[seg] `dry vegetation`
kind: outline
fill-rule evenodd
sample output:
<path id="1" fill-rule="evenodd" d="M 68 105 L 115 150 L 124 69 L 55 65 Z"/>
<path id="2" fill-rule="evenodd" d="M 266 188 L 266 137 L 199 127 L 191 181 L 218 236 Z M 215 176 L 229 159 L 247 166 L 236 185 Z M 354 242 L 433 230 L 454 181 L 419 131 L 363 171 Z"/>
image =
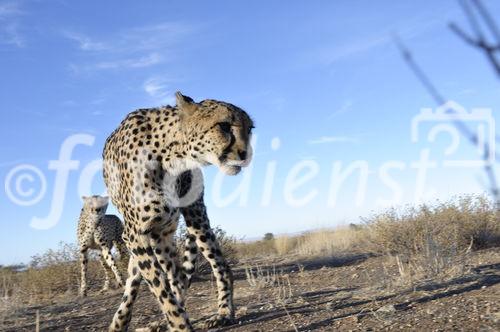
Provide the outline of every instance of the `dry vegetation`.
<path id="1" fill-rule="evenodd" d="M 266 257 L 295 256 L 297 260 L 318 257 L 325 257 L 351 253 L 385 255 L 394 259 L 400 267 L 401 275 L 411 279 L 434 277 L 451 272 L 459 272 L 463 270 L 467 253 L 474 250 L 500 246 L 500 226 L 493 203 L 484 196 L 466 196 L 444 203 L 439 203 L 433 206 L 423 205 L 417 208 L 411 207 L 400 210 L 393 209 L 366 219 L 363 225 L 351 225 L 334 229 L 321 229 L 294 236 L 278 236 L 259 241 L 247 242 L 238 241 L 219 228 L 214 229 L 223 252 L 233 266 L 240 260 L 250 263 L 253 259 Z M 77 294 L 79 278 L 78 253 L 77 247 L 72 244 L 60 243 L 58 248 L 33 257 L 28 266 L 0 267 L 0 296 L 25 303 L 36 303 L 62 295 Z M 197 265 L 197 271 L 201 273 L 209 273 L 209 266 L 200 255 Z M 102 274 L 98 262 L 92 261 L 96 268 L 90 268 L 93 274 L 89 278 L 102 279 Z M 178 248 L 182 249 L 185 230 L 183 227 L 179 233 Z"/>
<path id="2" fill-rule="evenodd" d="M 399 274 L 396 281 L 392 277 L 386 281 L 392 286 L 398 285 L 405 286 L 412 285 L 432 279 L 443 280 L 463 275 L 466 271 L 468 257 L 471 251 L 500 246 L 500 224 L 494 203 L 482 196 L 463 196 L 448 202 L 399 209 L 391 209 L 381 214 L 366 219 L 362 225 L 351 225 L 334 229 L 321 229 L 294 236 L 285 235 L 250 243 L 237 243 L 238 257 L 250 262 L 253 258 L 275 256 L 294 256 L 298 261 L 310 258 L 340 256 L 348 254 L 386 255 L 389 264 L 397 263 Z"/>
<path id="3" fill-rule="evenodd" d="M 402 255 L 407 258 L 417 255 L 428 253 L 429 249 L 437 250 L 446 255 L 453 255 L 465 249 L 483 249 L 500 245 L 500 225 L 494 205 L 491 201 L 482 196 L 464 196 L 448 202 L 401 209 L 391 209 L 381 214 L 365 219 L 362 225 L 352 224 L 334 229 L 321 229 L 294 236 L 281 236 L 271 239 L 248 243 L 237 243 L 237 249 L 240 257 L 260 257 L 270 255 L 278 255 L 295 254 L 308 257 L 313 256 L 332 255 L 344 251 L 380 254 Z"/>
<path id="4" fill-rule="evenodd" d="M 417 208 L 393 209 L 366 219 L 362 225 L 351 225 L 334 229 L 321 229 L 294 236 L 273 236 L 269 234 L 261 241 L 248 242 L 238 241 L 217 228 L 215 232 L 225 254 L 232 264 L 240 268 L 247 286 L 268 299 L 273 298 L 273 306 L 282 308 L 288 316 L 287 305 L 295 300 L 296 292 L 289 276 L 291 269 L 286 267 L 294 265 L 302 284 L 307 279 L 303 264 L 311 260 L 360 256 L 376 256 L 382 271 L 371 283 L 387 291 L 417 289 L 425 284 L 455 280 L 470 273 L 469 257 L 477 250 L 500 246 L 500 225 L 494 204 L 484 197 L 468 196 L 431 206 L 423 205 Z M 78 252 L 76 246 L 62 243 L 57 250 L 49 250 L 45 254 L 34 256 L 28 266 L 0 267 L 0 303 L 5 307 L 23 307 L 34 304 L 45 304 L 74 298 L 78 290 L 79 275 Z M 90 269 L 90 279 L 95 281 L 102 280 L 102 272 L 98 262 L 94 260 Z M 198 261 L 198 270 L 200 274 L 208 273 L 209 267 L 201 257 Z M 181 230 L 178 245 L 182 246 L 183 230 Z M 92 285 L 95 291 L 101 287 L 100 282 Z M 296 329 L 292 321 L 291 328 Z"/>
<path id="5" fill-rule="evenodd" d="M 77 245 L 61 242 L 57 249 L 50 249 L 40 255 L 36 255 L 32 257 L 31 262 L 27 265 L 22 265 L 0 267 L 0 295 L 3 300 L 3 304 L 20 306 L 24 305 L 52 303 L 57 300 L 70 298 L 78 295 L 80 276 L 79 253 Z M 102 281 L 104 276 L 100 264 L 97 260 L 94 254 L 89 267 L 89 279 Z M 123 264 L 119 264 L 119 268 L 124 268 Z"/>

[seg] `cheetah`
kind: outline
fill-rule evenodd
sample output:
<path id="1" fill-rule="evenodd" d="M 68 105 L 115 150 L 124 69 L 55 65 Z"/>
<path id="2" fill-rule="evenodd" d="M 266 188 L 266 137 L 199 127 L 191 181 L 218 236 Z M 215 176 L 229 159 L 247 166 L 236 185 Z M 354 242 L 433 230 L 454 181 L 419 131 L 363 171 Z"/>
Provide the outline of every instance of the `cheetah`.
<path id="1" fill-rule="evenodd" d="M 78 223 L 77 236 L 80 251 L 81 273 L 80 296 L 87 296 L 87 274 L 88 250 L 93 249 L 100 250 L 100 261 L 105 273 L 105 280 L 102 291 L 107 291 L 109 288 L 110 278 L 108 269 L 112 270 L 119 285 L 122 286 L 123 282 L 112 255 L 111 250 L 114 245 L 120 252 L 121 259 L 125 259 L 128 255 L 125 245 L 122 239 L 123 226 L 121 221 L 116 215 L 106 215 L 105 212 L 108 206 L 109 198 L 95 195 L 90 197 L 82 196 L 84 203 Z"/>
<path id="2" fill-rule="evenodd" d="M 127 331 L 131 316 L 131 310 L 136 298 L 141 280 L 145 280 L 164 314 L 164 319 L 160 324 L 167 325 L 170 331 L 194 331 L 184 307 L 184 296 L 192 275 L 198 248 L 211 265 L 216 280 L 218 293 L 218 312 L 205 323 L 207 328 L 230 324 L 234 319 L 233 290 L 233 278 L 231 270 L 222 254 L 209 222 L 203 196 L 203 180 L 200 167 L 212 164 L 228 175 L 237 175 L 252 159 L 251 137 L 253 122 L 247 113 L 237 106 L 221 101 L 209 99 L 197 102 L 177 91 L 175 107 L 169 106 L 147 109 L 140 109 L 128 115 L 106 141 L 103 153 L 103 173 L 108 192 L 113 202 L 124 217 L 125 228 L 123 238 L 131 254 L 124 294 L 120 305 L 112 320 L 109 331 Z M 188 233 L 182 267 L 179 262 L 173 241 L 178 221 L 182 214 Z"/>

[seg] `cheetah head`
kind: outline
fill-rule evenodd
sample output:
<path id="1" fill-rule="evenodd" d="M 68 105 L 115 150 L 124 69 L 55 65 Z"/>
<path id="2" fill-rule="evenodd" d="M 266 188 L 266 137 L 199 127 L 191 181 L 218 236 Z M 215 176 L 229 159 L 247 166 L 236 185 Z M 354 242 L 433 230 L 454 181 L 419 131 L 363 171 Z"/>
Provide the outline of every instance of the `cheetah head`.
<path id="1" fill-rule="evenodd" d="M 177 107 L 180 111 L 182 125 L 186 134 L 192 157 L 199 163 L 216 165 L 220 170 L 229 175 L 235 175 L 239 173 L 242 167 L 248 166 L 252 158 L 252 148 L 250 143 L 253 126 L 253 122 L 246 112 L 234 105 L 225 102 L 209 99 L 196 103 L 192 99 L 177 92 L 176 95 Z"/>
<path id="2" fill-rule="evenodd" d="M 82 196 L 82 197 L 84 204 L 84 209 L 89 210 L 87 211 L 100 214 L 104 214 L 107 208 L 109 203 L 109 198 L 106 196 L 102 196 L 95 195 L 91 196 Z"/>

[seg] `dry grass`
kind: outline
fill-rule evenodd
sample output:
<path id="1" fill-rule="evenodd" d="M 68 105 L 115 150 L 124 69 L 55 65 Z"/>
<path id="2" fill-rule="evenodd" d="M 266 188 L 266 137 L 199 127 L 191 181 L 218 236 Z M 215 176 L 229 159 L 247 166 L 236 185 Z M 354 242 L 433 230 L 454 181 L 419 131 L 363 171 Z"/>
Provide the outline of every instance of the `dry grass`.
<path id="1" fill-rule="evenodd" d="M 74 296 L 78 294 L 80 275 L 80 268 L 78 258 L 78 249 L 76 245 L 61 242 L 57 249 L 49 249 L 43 254 L 33 256 L 30 264 L 26 266 L 10 267 L 0 267 L 0 294 L 4 301 L 8 301 L 12 305 L 29 304 L 51 302 L 59 297 Z M 103 278 L 100 263 L 96 261 L 89 261 L 89 282 L 97 281 L 102 282 Z"/>
<path id="2" fill-rule="evenodd" d="M 274 247 L 277 254 L 281 256 L 284 255 L 295 252 L 299 239 L 298 237 L 292 236 L 288 236 L 284 235 L 282 236 L 277 237 L 273 240 L 274 244 Z"/>
<path id="3" fill-rule="evenodd" d="M 278 275 L 275 266 L 269 269 L 265 269 L 257 265 L 258 266 L 246 266 L 245 271 L 246 279 L 250 286 L 259 289 L 267 287 L 274 286 L 277 281 Z"/>
<path id="4" fill-rule="evenodd" d="M 433 206 L 423 205 L 417 208 L 409 208 L 399 211 L 393 209 L 374 217 L 367 221 L 368 233 L 371 250 L 377 253 L 388 254 L 397 265 L 399 274 L 396 280 L 388 280 L 397 285 L 414 286 L 427 280 L 445 280 L 460 276 L 467 272 L 467 264 L 471 250 L 500 246 L 500 222 L 493 202 L 481 196 L 466 196 L 444 203 L 439 203 Z"/>
<path id="5" fill-rule="evenodd" d="M 267 240 L 247 242 L 239 242 L 235 243 L 235 247 L 237 254 L 238 258 L 245 258 L 249 259 L 262 258 L 276 255 L 277 254 L 275 246 L 275 242 L 273 238 L 273 240 Z"/>
<path id="6" fill-rule="evenodd" d="M 385 213 L 376 216 L 369 220 L 368 224 L 371 230 L 371 241 L 378 252 L 409 256 L 416 253 L 422 253 L 428 251 L 430 247 L 436 247 L 442 252 L 454 253 L 468 248 L 472 242 L 473 249 L 481 249 L 500 245 L 500 223 L 498 219 L 498 215 L 493 203 L 489 200 L 481 196 L 465 196 L 449 202 L 437 204 L 433 206 L 423 205 L 417 208 L 409 208 L 399 211 L 393 209 Z"/>
<path id="7" fill-rule="evenodd" d="M 278 304 L 283 305 L 288 303 L 293 296 L 293 293 L 289 275 L 282 272 L 282 270 L 277 271 L 276 266 L 264 268 L 258 265 L 254 266 L 246 266 L 245 269 L 246 280 L 251 287 L 258 290 L 268 288 L 272 290 L 273 297 L 270 297 Z"/>
<path id="8" fill-rule="evenodd" d="M 329 256 L 345 252 L 366 252 L 367 229 L 362 227 L 344 226 L 331 230 L 325 229 L 307 233 L 297 239 L 297 252 L 303 256 Z"/>
<path id="9" fill-rule="evenodd" d="M 398 210 L 392 209 L 367 219 L 363 225 L 353 225 L 331 229 L 321 229 L 294 236 L 279 236 L 269 240 L 250 243 L 240 243 L 237 247 L 239 255 L 248 259 L 253 257 L 293 255 L 298 258 L 325 257 L 351 253 L 370 253 L 392 257 L 390 262 L 397 264 L 400 273 L 398 282 L 404 284 L 413 284 L 417 281 L 432 278 L 450 278 L 465 273 L 469 251 L 500 246 L 500 225 L 499 216 L 492 201 L 482 196 L 463 196 L 447 202 L 408 208 Z"/>
<path id="10" fill-rule="evenodd" d="M 388 280 L 392 284 L 415 285 L 420 281 L 436 278 L 450 278 L 466 272 L 469 251 L 500 245 L 500 223 L 493 203 L 484 197 L 467 196 L 444 203 L 439 203 L 432 206 L 424 205 L 417 208 L 393 209 L 365 220 L 362 226 L 353 225 L 331 229 L 322 229 L 293 236 L 267 236 L 267 240 L 248 242 L 237 241 L 218 228 L 215 233 L 225 255 L 233 266 L 238 260 L 245 261 L 252 266 L 247 268 L 247 280 L 257 287 L 278 287 L 277 298 L 283 298 L 286 291 L 286 279 L 275 271 L 263 269 L 255 266 L 255 261 L 262 258 L 277 257 L 285 257 L 300 260 L 315 257 L 330 257 L 354 253 L 371 253 L 388 256 L 388 264 L 397 265 L 399 273 L 397 280 Z M 78 253 L 76 246 L 61 243 L 58 249 L 48 251 L 41 255 L 34 256 L 32 261 L 27 267 L 19 268 L 0 267 L 0 303 L 38 303 L 58 297 L 77 294 L 79 283 Z M 91 260 L 89 270 L 89 281 L 102 282 L 102 272 L 98 262 Z M 202 257 L 198 262 L 198 271 L 208 273 L 209 267 Z"/>
<path id="11" fill-rule="evenodd" d="M 366 252 L 368 236 L 368 230 L 366 227 L 354 226 L 346 226 L 333 229 L 321 229 L 293 236 L 283 235 L 278 236 L 270 240 L 265 240 L 246 243 L 237 243 L 236 247 L 239 257 L 247 259 L 274 256 L 283 256 L 292 254 L 302 257 L 315 257 L 330 256 L 341 253 L 350 252 Z"/>

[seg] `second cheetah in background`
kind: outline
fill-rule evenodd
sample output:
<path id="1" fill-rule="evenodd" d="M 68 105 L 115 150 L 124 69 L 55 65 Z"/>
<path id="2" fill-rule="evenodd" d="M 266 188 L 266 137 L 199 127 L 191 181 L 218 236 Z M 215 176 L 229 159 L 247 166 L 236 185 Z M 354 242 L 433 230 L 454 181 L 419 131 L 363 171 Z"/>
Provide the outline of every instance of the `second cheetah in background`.
<path id="1" fill-rule="evenodd" d="M 95 195 L 90 197 L 82 196 L 84 203 L 79 219 L 77 235 L 79 247 L 81 264 L 81 275 L 80 296 L 86 296 L 87 290 L 87 275 L 88 249 L 100 250 L 100 258 L 101 264 L 105 272 L 105 281 L 102 290 L 105 291 L 109 289 L 110 278 L 109 269 L 112 271 L 120 287 L 123 285 L 123 280 L 117 267 L 111 252 L 113 245 L 119 250 L 121 259 L 129 257 L 124 243 L 122 239 L 123 225 L 121 221 L 117 216 L 105 214 L 109 202 L 109 198 Z"/>

